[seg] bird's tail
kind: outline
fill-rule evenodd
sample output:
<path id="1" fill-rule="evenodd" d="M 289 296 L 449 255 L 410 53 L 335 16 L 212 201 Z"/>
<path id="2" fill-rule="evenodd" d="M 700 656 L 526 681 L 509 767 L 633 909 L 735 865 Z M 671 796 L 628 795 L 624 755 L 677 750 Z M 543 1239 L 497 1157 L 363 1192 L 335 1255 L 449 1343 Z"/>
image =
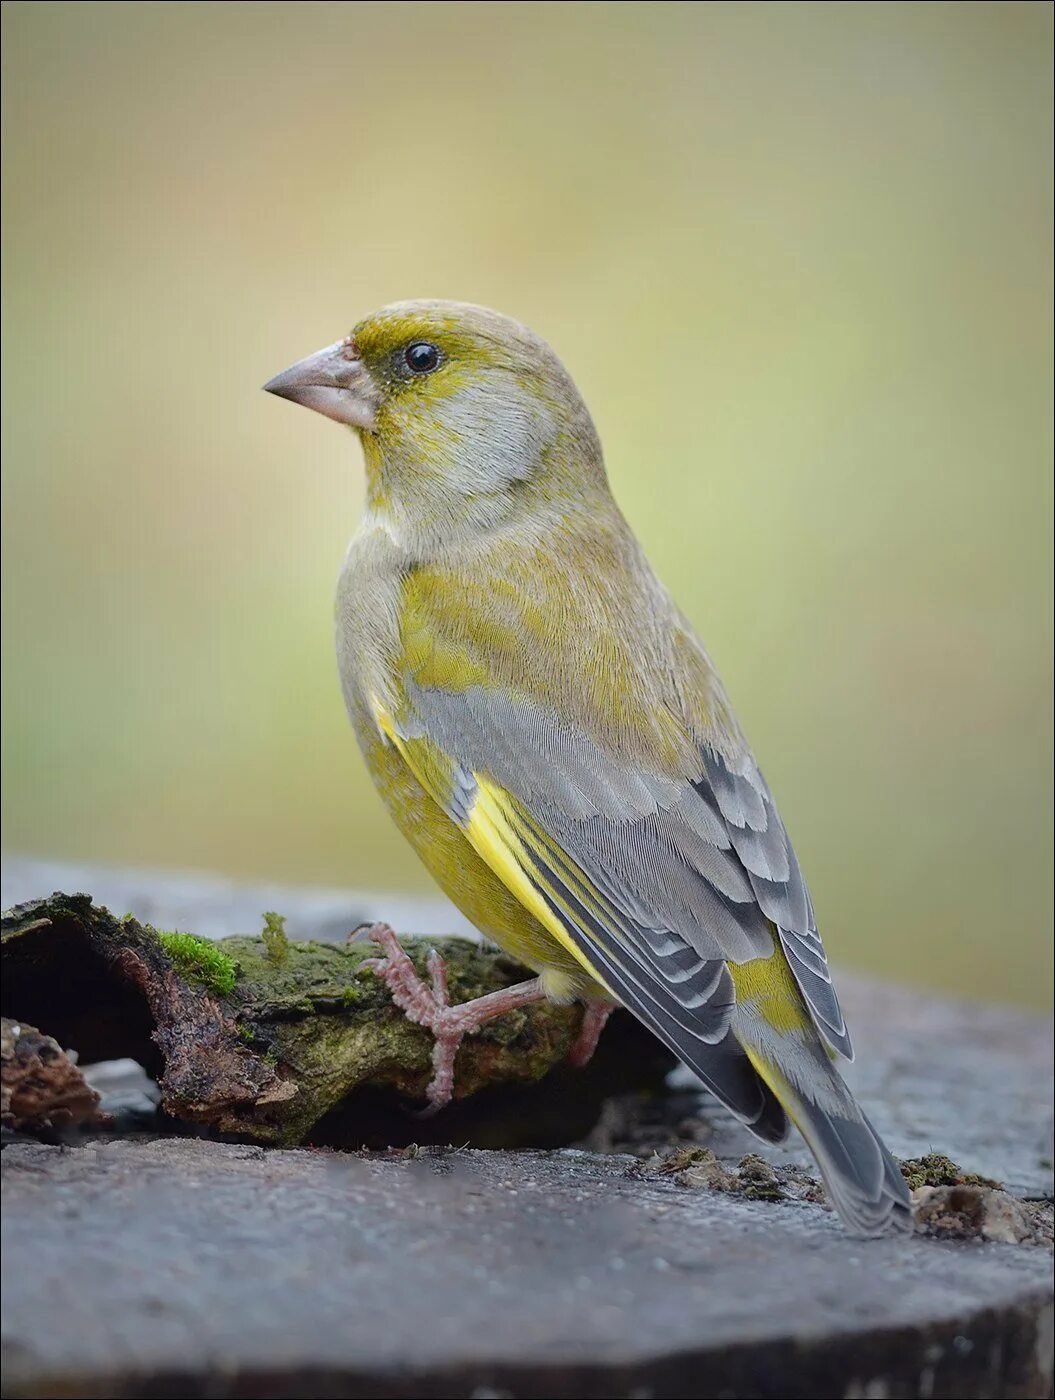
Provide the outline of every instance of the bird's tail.
<path id="1" fill-rule="evenodd" d="M 808 1145 L 820 1169 L 828 1197 L 847 1229 L 858 1236 L 869 1237 L 912 1230 L 911 1197 L 899 1168 L 839 1074 L 821 1053 L 811 1066 L 810 1081 L 821 1081 L 807 1089 L 794 1083 L 771 1062 L 748 1050 L 750 1059 Z"/>

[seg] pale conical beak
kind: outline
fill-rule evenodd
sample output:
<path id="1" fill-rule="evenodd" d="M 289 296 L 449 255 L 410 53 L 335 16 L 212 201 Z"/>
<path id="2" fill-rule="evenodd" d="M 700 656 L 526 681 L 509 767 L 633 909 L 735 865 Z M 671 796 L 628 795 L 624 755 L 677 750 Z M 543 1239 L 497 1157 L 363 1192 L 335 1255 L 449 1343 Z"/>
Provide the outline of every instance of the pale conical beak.
<path id="1" fill-rule="evenodd" d="M 374 426 L 374 417 L 380 396 L 369 372 L 356 355 L 354 346 L 347 340 L 330 346 L 293 364 L 262 386 L 268 392 L 302 405 L 338 422 L 370 431 Z"/>

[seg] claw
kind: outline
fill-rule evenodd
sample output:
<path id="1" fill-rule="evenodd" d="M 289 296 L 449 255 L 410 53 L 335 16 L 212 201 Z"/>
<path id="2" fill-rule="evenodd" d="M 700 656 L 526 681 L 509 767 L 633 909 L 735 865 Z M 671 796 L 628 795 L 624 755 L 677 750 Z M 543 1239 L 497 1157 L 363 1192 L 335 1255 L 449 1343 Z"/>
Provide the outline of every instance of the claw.
<path id="1" fill-rule="evenodd" d="M 350 937 L 368 936 L 378 947 L 384 956 L 366 959 L 361 964 L 386 982 L 393 1001 L 410 1020 L 432 1031 L 434 1038 L 432 1058 L 433 1075 L 426 1091 L 427 1106 L 421 1116 L 432 1116 L 448 1103 L 453 1095 L 455 1057 L 463 1039 L 497 1016 L 546 998 L 537 978 L 452 1007 L 449 1002 L 446 962 L 437 949 L 430 949 L 427 958 L 428 984 L 420 977 L 394 931 L 387 924 L 379 923 L 360 927 Z"/>
<path id="2" fill-rule="evenodd" d="M 453 1096 L 455 1059 L 463 1039 L 500 1014 L 546 999 L 538 978 L 455 1005 L 450 1004 L 446 962 L 438 950 L 431 947 L 426 958 L 428 982 L 422 979 L 393 929 L 386 923 L 362 924 L 348 936 L 348 943 L 367 937 L 377 946 L 382 956 L 363 960 L 358 966 L 385 980 L 393 1001 L 411 1021 L 433 1032 L 433 1075 L 426 1091 L 428 1105 L 419 1116 L 430 1117 L 447 1104 Z M 613 1006 L 605 1002 L 590 1001 L 585 1005 L 581 1029 L 567 1059 L 578 1068 L 589 1062 Z"/>

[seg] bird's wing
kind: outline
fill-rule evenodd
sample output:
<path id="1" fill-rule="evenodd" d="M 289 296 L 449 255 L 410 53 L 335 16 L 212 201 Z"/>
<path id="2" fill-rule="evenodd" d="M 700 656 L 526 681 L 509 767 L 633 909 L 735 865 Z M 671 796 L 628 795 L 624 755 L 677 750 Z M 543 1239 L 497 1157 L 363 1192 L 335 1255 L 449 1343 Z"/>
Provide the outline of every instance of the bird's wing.
<path id="1" fill-rule="evenodd" d="M 596 741 L 539 703 L 474 686 L 458 691 L 409 683 L 398 720 L 380 715 L 382 726 L 422 784 L 459 824 L 476 850 L 541 923 L 623 1002 L 636 1011 L 751 1126 L 781 1136 L 784 1116 L 729 1035 L 735 995 L 728 966 L 771 956 L 779 939 L 819 1028 L 832 1047 L 847 1055 L 850 1048 L 800 872 L 766 787 L 748 755 L 735 769 L 714 749 L 700 749 L 699 770 L 691 780 L 673 778 L 612 758 Z"/>
<path id="2" fill-rule="evenodd" d="M 853 1060 L 853 1051 L 818 930 L 810 895 L 790 840 L 767 784 L 748 751 L 731 764 L 714 748 L 700 746 L 703 775 L 693 783 L 694 790 L 708 801 L 721 819 L 736 858 L 746 874 L 759 909 L 774 926 L 795 979 L 821 1035 L 830 1047 L 848 1060 Z"/>

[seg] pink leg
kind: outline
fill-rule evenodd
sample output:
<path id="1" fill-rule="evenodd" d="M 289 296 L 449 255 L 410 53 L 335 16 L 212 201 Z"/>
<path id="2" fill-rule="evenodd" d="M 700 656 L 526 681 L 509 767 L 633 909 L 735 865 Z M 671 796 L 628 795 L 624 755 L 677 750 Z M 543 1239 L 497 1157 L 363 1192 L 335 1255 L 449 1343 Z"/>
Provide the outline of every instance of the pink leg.
<path id="1" fill-rule="evenodd" d="M 582 1023 L 579 1033 L 568 1054 L 568 1061 L 575 1068 L 583 1068 L 592 1058 L 605 1025 L 615 1007 L 612 1003 L 594 1000 L 585 1003 Z"/>
<path id="2" fill-rule="evenodd" d="M 427 961 L 430 986 L 420 978 L 395 933 L 387 924 L 377 923 L 365 932 L 383 953 L 382 957 L 365 961 L 362 966 L 370 968 L 386 982 L 394 1002 L 410 1020 L 431 1030 L 434 1036 L 433 1077 L 426 1091 L 429 1106 L 426 1113 L 435 1113 L 450 1101 L 453 1091 L 455 1058 L 464 1036 L 478 1032 L 481 1026 L 498 1016 L 545 999 L 539 980 L 535 978 L 455 1006 L 449 1005 L 445 962 L 437 950 L 430 950 Z"/>

